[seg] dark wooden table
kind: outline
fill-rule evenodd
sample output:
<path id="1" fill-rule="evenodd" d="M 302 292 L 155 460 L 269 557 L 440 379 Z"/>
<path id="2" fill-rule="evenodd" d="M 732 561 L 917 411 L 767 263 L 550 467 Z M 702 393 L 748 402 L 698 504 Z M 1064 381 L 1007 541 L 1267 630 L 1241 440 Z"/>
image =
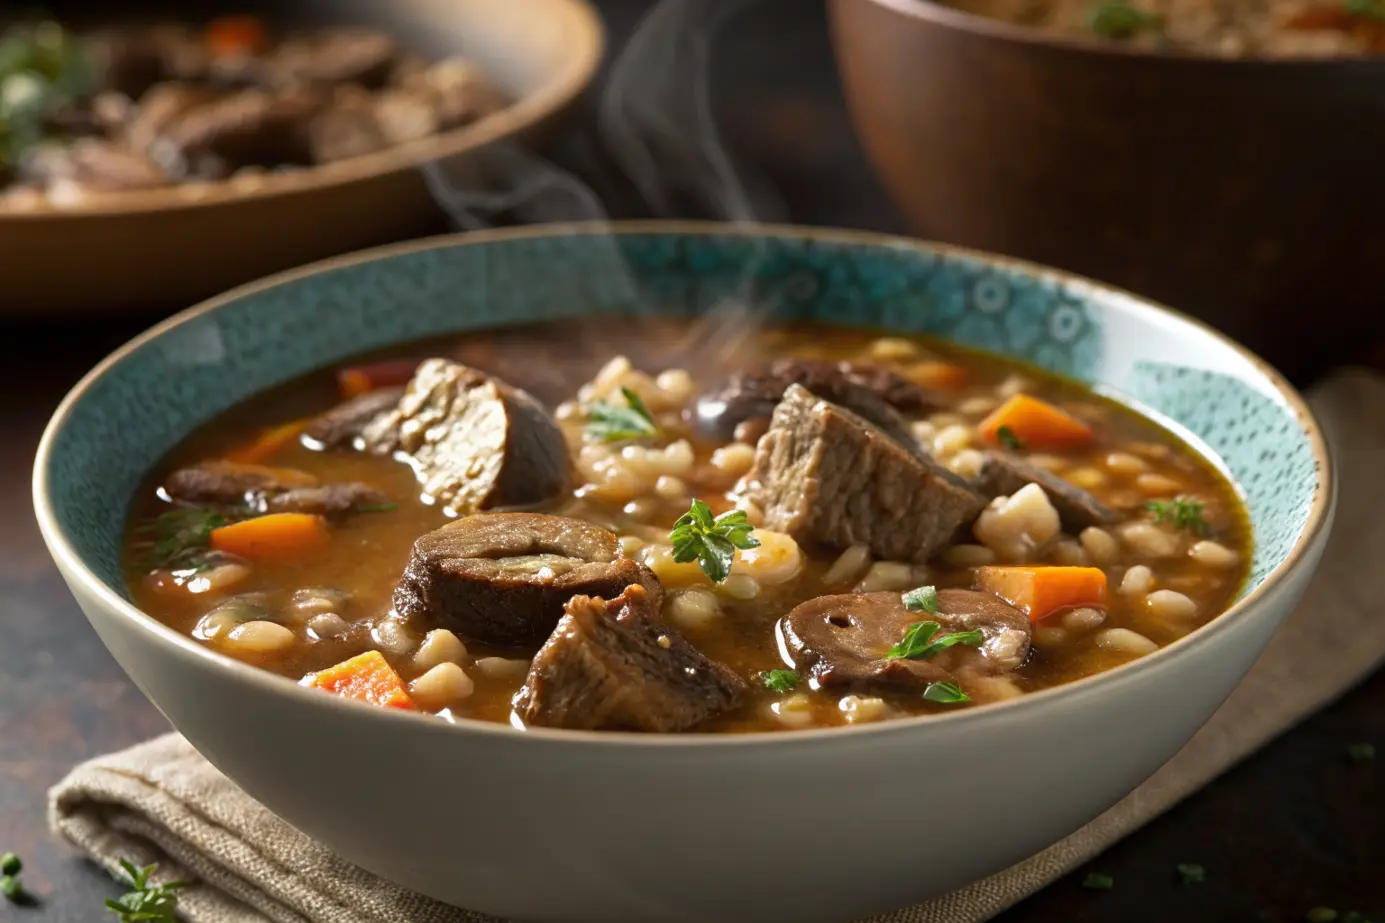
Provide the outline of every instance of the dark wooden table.
<path id="1" fill-rule="evenodd" d="M 1108 921 L 1206 923 L 1301 920 L 1310 908 L 1327 905 L 1385 923 L 1385 760 L 1353 765 L 1344 755 L 1348 743 L 1370 741 L 1385 752 L 1385 672 L 1381 673 L 1091 864 L 1002 915 L 1004 923 Z M 0 851 L 15 850 L 26 858 L 24 881 L 41 901 L 33 909 L 0 905 L 0 919 L 83 923 L 108 917 L 100 903 L 116 889 L 100 872 L 47 833 L 45 791 L 78 761 L 159 734 L 168 725 L 124 677 L 83 619 L 44 550 L 30 511 L 29 478 L 33 453 L 43 424 L 67 388 L 96 360 L 153 321 L 153 316 L 91 322 L 0 324 L 0 506 L 9 516 L 0 530 Z M 723 91 L 723 123 L 738 149 L 776 181 L 797 221 L 896 230 L 900 227 L 861 160 L 842 110 L 817 4 L 782 4 L 746 19 L 743 29 L 719 45 L 716 82 Z M 603 3 L 617 40 L 643 5 L 639 0 Z M 1087 870 L 1113 875 L 1117 885 L 1111 891 L 1086 891 L 1079 883 Z M 1204 885 L 1178 884 L 1177 863 L 1199 863 L 1208 871 Z"/>

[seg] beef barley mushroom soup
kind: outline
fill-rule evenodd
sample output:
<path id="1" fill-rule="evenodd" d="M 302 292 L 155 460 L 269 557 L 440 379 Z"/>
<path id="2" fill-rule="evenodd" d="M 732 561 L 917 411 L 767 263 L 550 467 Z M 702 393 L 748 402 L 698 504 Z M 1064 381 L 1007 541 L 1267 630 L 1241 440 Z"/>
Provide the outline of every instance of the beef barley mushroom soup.
<path id="1" fill-rule="evenodd" d="M 599 318 L 459 336 L 322 372 L 253 399 L 196 432 L 153 473 L 135 504 L 124 557 L 132 596 L 146 612 L 214 650 L 323 691 L 386 707 L 536 727 L 644 731 L 766 731 L 833 726 L 963 710 L 1073 681 L 1133 661 L 1193 631 L 1226 609 L 1245 577 L 1251 534 L 1235 489 L 1212 464 L 1155 421 L 1065 379 L 933 340 L 806 324 L 765 329 L 751 336 L 741 365 L 711 372 L 680 361 L 690 328 L 673 320 L 612 324 Z"/>

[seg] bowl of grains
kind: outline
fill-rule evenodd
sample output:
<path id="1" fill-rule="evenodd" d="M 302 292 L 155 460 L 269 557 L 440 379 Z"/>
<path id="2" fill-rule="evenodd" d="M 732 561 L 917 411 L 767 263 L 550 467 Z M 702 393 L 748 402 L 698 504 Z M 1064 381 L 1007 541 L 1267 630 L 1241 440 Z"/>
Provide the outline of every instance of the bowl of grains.
<path id="1" fill-rule="evenodd" d="M 1297 379 L 1310 376 L 1385 333 L 1385 300 L 1373 271 L 1385 258 L 1385 185 L 1366 181 L 1385 133 L 1385 0 L 951 0 L 830 0 L 834 44 L 855 125 L 871 161 L 901 211 L 920 235 L 1051 264 L 1177 304 L 1239 338 Z"/>

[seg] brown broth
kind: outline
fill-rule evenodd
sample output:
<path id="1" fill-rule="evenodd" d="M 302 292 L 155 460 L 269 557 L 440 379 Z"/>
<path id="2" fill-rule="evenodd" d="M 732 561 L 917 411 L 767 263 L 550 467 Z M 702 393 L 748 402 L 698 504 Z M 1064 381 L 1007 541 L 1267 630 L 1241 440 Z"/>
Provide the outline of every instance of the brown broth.
<path id="1" fill-rule="evenodd" d="M 1097 629 L 1127 628 L 1164 647 L 1225 611 L 1245 577 L 1250 547 L 1249 527 L 1235 489 L 1215 466 L 1158 423 L 1080 385 L 1007 360 L 924 338 L 888 338 L 896 353 L 912 342 L 919 355 L 882 361 L 872 350 L 882 334 L 868 330 L 799 325 L 762 331 L 748 342 L 751 354 L 879 361 L 907 376 L 925 374 L 927 361 L 952 363 L 966 368 L 965 385 L 952 390 L 958 425 L 973 427 L 984 414 L 979 409 L 1015 374 L 1028 380 L 1025 392 L 1056 404 L 1091 423 L 1099 434 L 1095 446 L 1052 456 L 1066 477 L 1084 471 L 1090 491 L 1129 521 L 1151 521 L 1145 505 L 1153 496 L 1107 463 L 1111 452 L 1133 454 L 1146 462 L 1149 473 L 1177 480 L 1179 493 L 1203 500 L 1210 538 L 1237 553 L 1238 563 L 1218 570 L 1186 555 L 1151 561 L 1125 550 L 1105 568 L 1111 585 L 1106 621 Z M 441 509 L 422 501 L 413 470 L 400 462 L 351 451 L 319 452 L 292 441 L 265 463 L 310 472 L 323 482 L 364 481 L 382 489 L 399 508 L 358 515 L 334 526 L 329 549 L 311 559 L 253 566 L 249 577 L 223 594 L 189 592 L 189 587 L 151 576 L 147 550 L 135 534 L 168 507 L 156 491 L 163 477 L 178 467 L 223 456 L 277 425 L 325 411 L 340 399 L 330 370 L 260 395 L 199 429 L 162 462 L 136 500 L 125 560 L 132 597 L 147 612 L 179 632 L 191 633 L 201 616 L 227 595 L 264 592 L 276 608 L 298 587 L 338 587 L 352 591 L 351 604 L 341 615 L 353 624 L 346 636 L 332 640 L 299 639 L 285 652 L 237 657 L 295 680 L 379 645 L 370 628 L 391 609 L 391 595 L 416 537 L 449 521 Z M 650 374 L 676 366 L 688 328 L 679 322 L 609 322 L 593 319 L 463 336 L 393 351 L 390 355 L 445 356 L 466 362 L 529 390 L 552 407 L 567 400 L 611 357 L 625 355 Z M 822 577 L 840 552 L 805 552 L 805 567 L 796 579 L 776 586 L 764 585 L 754 600 L 719 597 L 723 614 L 704 626 L 680 628 L 699 650 L 752 680 L 752 693 L 741 708 L 701 726 L 698 730 L 763 731 L 844 723 L 838 696 L 800 686 L 800 718 L 791 724 L 770 711 L 785 696 L 765 690 L 756 679 L 761 671 L 785 667 L 776 640 L 776 621 L 803 600 L 849 588 L 823 586 Z M 1135 656 L 1097 646 L 1094 631 L 1055 634 L 1057 616 L 1040 623 L 1029 661 L 1010 677 L 1020 693 L 1059 685 L 1119 666 Z M 620 501 L 589 492 L 557 503 L 550 511 L 592 519 L 621 535 L 655 536 L 666 532 L 688 504 L 644 495 L 630 513 Z M 510 698 L 524 679 L 520 669 L 501 677 L 467 664 L 476 691 L 450 708 L 449 715 L 510 722 Z M 1196 616 L 1183 622 L 1153 616 L 1143 601 L 1117 592 L 1127 566 L 1149 565 L 1159 588 L 1176 589 L 1197 603 Z M 732 507 L 726 494 L 736 479 L 708 464 L 719 445 L 688 434 L 696 460 L 684 483 L 718 512 Z M 973 569 L 932 562 L 926 582 L 942 587 L 973 585 Z M 897 696 L 886 703 L 890 715 L 923 714 L 962 708 Z M 465 639 L 471 660 L 492 655 L 526 659 L 533 652 L 493 651 Z M 661 575 L 668 589 L 701 579 L 692 566 Z M 386 655 L 407 682 L 419 675 L 407 655 Z M 1006 690 L 973 693 L 974 705 L 1006 696 Z M 601 353 L 575 349 L 575 345 L 602 342 Z M 578 439 L 581 421 L 568 421 L 563 428 Z M 713 383 L 690 369 L 698 390 Z"/>

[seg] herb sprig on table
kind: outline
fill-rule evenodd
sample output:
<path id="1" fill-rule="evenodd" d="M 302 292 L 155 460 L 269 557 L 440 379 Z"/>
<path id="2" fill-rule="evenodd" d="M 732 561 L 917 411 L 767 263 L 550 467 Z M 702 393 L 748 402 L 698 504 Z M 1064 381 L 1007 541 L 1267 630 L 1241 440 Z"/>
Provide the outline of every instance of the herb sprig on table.
<path id="1" fill-rule="evenodd" d="M 124 873 L 119 880 L 129 891 L 117 899 L 108 899 L 104 905 L 115 914 L 120 923 L 176 923 L 177 890 L 187 886 L 185 882 L 176 882 L 160 885 L 150 884 L 149 877 L 157 868 L 157 864 L 139 868 L 129 861 L 121 859 L 120 865 Z"/>

